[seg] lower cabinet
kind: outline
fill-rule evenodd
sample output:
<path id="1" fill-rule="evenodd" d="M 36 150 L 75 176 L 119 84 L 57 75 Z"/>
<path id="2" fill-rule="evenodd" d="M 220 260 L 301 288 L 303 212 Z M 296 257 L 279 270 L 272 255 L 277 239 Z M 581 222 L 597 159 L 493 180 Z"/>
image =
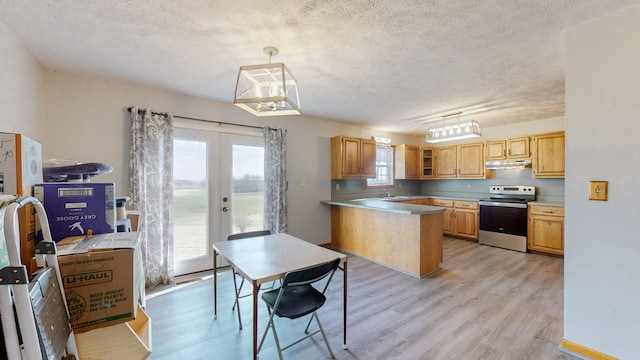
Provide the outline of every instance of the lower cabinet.
<path id="1" fill-rule="evenodd" d="M 541 252 L 558 255 L 564 255 L 564 208 L 562 207 L 529 205 L 528 210 L 529 215 L 528 220 L 528 250 Z"/>
<path id="2" fill-rule="evenodd" d="M 467 201 L 440 199 L 432 199 L 432 205 L 437 206 L 446 207 L 443 216 L 443 232 L 448 235 L 465 238 L 478 241 L 479 221 L 478 202 L 474 201 Z"/>
<path id="3" fill-rule="evenodd" d="M 400 202 L 410 204 L 425 205 L 431 205 L 431 200 L 430 198 L 424 198 L 426 199 L 421 199 L 407 200 L 402 201 Z"/>

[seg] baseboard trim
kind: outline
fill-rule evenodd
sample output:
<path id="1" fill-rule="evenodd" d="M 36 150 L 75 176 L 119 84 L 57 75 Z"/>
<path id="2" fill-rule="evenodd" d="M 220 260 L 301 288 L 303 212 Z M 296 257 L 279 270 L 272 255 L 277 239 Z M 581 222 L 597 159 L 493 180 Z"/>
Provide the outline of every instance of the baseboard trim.
<path id="1" fill-rule="evenodd" d="M 562 338 L 560 345 L 560 349 L 572 353 L 583 356 L 589 359 L 596 360 L 619 360 L 619 359 L 592 349 L 588 348 L 584 346 L 568 340 Z"/>

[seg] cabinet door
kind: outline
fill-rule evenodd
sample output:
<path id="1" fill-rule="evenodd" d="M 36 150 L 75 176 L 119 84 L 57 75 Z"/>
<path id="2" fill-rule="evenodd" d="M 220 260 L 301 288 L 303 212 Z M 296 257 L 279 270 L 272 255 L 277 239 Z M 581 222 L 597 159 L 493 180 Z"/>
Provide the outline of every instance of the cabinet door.
<path id="1" fill-rule="evenodd" d="M 402 144 L 397 146 L 395 150 L 395 179 L 418 179 L 420 176 L 420 147 Z"/>
<path id="2" fill-rule="evenodd" d="M 507 146 L 508 150 L 507 157 L 510 159 L 530 158 L 530 141 L 529 137 L 522 137 L 520 138 L 516 138 L 508 139 L 508 144 Z"/>
<path id="3" fill-rule="evenodd" d="M 473 178 L 483 178 L 485 175 L 484 148 L 484 143 L 475 143 L 471 144 L 457 145 L 458 177 Z"/>
<path id="4" fill-rule="evenodd" d="M 376 153 L 377 147 L 375 141 L 364 139 L 360 139 L 360 158 L 361 176 L 365 178 L 376 178 Z"/>
<path id="5" fill-rule="evenodd" d="M 454 209 L 454 235 L 474 239 L 478 239 L 478 212 L 474 210 L 468 210 Z"/>
<path id="6" fill-rule="evenodd" d="M 506 159 L 507 153 L 506 147 L 508 142 L 505 140 L 496 140 L 494 141 L 486 141 L 487 160 L 502 160 Z"/>
<path id="7" fill-rule="evenodd" d="M 354 138 L 344 137 L 342 140 L 342 176 L 346 178 L 352 177 L 351 178 L 360 176 L 360 139 Z"/>
<path id="8" fill-rule="evenodd" d="M 444 212 L 443 213 L 443 233 L 446 234 L 453 235 L 453 209 L 451 208 L 445 208 Z"/>
<path id="9" fill-rule="evenodd" d="M 455 178 L 457 174 L 457 167 L 456 146 L 447 146 L 445 147 L 435 147 L 435 153 L 436 177 L 441 178 Z"/>
<path id="10" fill-rule="evenodd" d="M 564 254 L 564 241 L 563 237 L 564 233 L 564 217 L 554 216 L 530 215 L 529 219 L 528 242 L 529 249 L 553 254 L 562 255 Z"/>
<path id="11" fill-rule="evenodd" d="M 432 147 L 421 147 L 420 150 L 421 156 L 420 163 L 421 161 L 420 167 L 421 171 L 420 178 L 426 179 L 434 177 L 434 152 Z"/>
<path id="12" fill-rule="evenodd" d="M 533 176 L 539 178 L 564 178 L 565 174 L 565 136 L 564 132 L 559 132 L 555 133 L 534 135 L 534 155 L 532 160 Z"/>

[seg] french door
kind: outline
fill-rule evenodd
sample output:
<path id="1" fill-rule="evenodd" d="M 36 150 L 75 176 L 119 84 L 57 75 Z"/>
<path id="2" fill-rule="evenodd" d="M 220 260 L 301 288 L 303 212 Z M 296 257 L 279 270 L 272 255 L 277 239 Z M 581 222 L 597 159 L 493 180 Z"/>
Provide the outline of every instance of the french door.
<path id="1" fill-rule="evenodd" d="M 212 242 L 225 240 L 229 234 L 263 229 L 264 179 L 264 140 L 261 132 L 251 133 L 225 133 L 202 129 L 184 128 L 176 126 L 174 133 L 174 244 L 175 275 L 180 275 L 204 270 L 212 268 Z"/>

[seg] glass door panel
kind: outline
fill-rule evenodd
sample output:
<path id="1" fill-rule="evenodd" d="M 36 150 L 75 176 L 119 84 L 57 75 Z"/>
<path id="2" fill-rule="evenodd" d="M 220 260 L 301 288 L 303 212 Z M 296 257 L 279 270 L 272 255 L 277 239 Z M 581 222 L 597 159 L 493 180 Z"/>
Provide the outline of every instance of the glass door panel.
<path id="1" fill-rule="evenodd" d="M 230 234 L 264 229 L 263 221 L 264 201 L 264 139 L 251 136 L 226 134 L 222 141 L 222 149 L 223 169 L 228 169 L 230 176 L 221 178 L 223 199 L 223 205 L 225 200 L 225 194 L 230 194 L 229 204 L 230 208 L 227 213 L 223 212 L 222 227 L 223 232 L 222 239 Z"/>
<path id="2" fill-rule="evenodd" d="M 208 221 L 208 203 L 209 193 L 206 170 L 207 166 L 207 142 L 194 140 L 174 140 L 174 254 L 176 262 L 208 255 L 207 227 Z"/>

